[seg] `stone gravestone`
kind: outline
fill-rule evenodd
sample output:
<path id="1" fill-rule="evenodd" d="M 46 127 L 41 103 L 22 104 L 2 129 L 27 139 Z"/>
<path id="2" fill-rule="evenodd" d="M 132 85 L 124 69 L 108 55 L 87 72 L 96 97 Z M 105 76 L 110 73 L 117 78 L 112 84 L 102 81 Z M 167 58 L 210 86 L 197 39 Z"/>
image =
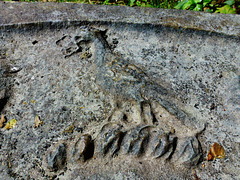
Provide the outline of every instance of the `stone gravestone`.
<path id="1" fill-rule="evenodd" d="M 0 111 L 6 121 L 4 125 L 14 119 L 18 122 L 0 130 L 0 156 L 1 166 L 0 171 L 2 179 L 150 179 L 239 179 L 239 153 L 240 141 L 239 137 L 240 93 L 240 58 L 239 38 L 240 17 L 236 15 L 224 15 L 172 10 L 84 5 L 76 4 L 9 3 L 0 2 L 1 9 L 0 26 Z M 226 154 L 224 158 L 207 161 L 208 152 L 214 141 L 222 145 Z"/>

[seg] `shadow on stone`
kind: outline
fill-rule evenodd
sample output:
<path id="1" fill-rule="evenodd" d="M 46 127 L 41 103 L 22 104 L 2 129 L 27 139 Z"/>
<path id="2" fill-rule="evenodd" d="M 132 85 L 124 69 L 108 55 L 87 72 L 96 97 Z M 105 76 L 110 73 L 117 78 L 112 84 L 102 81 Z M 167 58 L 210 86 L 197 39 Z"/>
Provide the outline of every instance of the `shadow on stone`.
<path id="1" fill-rule="evenodd" d="M 10 97 L 5 97 L 2 99 L 0 99 L 0 112 L 1 112 L 7 103 L 9 98 Z"/>

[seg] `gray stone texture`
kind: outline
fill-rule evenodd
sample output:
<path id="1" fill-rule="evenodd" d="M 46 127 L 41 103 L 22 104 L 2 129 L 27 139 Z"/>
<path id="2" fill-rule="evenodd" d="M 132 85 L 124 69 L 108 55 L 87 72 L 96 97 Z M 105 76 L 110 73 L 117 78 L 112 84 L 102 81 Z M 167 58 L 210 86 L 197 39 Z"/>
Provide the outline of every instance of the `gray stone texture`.
<path id="1" fill-rule="evenodd" d="M 0 2 L 0 111 L 8 120 L 17 119 L 17 125 L 9 130 L 0 128 L 0 175 L 2 179 L 48 179 L 52 178 L 67 179 L 217 179 L 240 179 L 240 152 L 240 70 L 240 15 L 210 14 L 201 12 L 108 6 L 99 6 L 65 3 L 28 3 Z M 226 152 L 226 158 L 206 161 L 207 153 L 214 142 L 221 144 Z M 44 123 L 34 128 L 35 116 L 39 116 Z"/>

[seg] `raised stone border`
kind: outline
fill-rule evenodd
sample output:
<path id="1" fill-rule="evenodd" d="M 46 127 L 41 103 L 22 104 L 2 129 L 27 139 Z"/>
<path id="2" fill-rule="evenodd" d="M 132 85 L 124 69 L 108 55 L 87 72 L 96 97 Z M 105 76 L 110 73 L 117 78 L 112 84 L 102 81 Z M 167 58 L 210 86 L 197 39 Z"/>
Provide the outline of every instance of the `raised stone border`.
<path id="1" fill-rule="evenodd" d="M 169 27 L 189 29 L 211 32 L 214 32 L 227 35 L 240 36 L 240 15 L 222 14 L 214 14 L 191 11 L 184 11 L 167 9 L 145 8 L 133 8 L 122 6 L 110 6 L 69 3 L 27 3 L 23 2 L 19 3 L 11 2 L 0 2 L 1 15 L 0 18 L 0 28 L 6 28 L 10 26 L 17 26 L 38 24 L 47 23 L 53 24 L 55 23 L 78 24 L 81 22 L 102 22 L 123 23 L 144 24 L 161 25 Z"/>

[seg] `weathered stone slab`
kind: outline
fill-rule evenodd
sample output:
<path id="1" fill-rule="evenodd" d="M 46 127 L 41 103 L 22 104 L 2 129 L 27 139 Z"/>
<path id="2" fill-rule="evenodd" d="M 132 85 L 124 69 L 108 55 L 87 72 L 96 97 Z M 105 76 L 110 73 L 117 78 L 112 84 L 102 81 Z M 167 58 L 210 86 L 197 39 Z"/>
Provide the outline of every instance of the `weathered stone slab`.
<path id="1" fill-rule="evenodd" d="M 0 18 L 0 25 L 15 25 L 36 23 L 33 25 L 37 27 L 37 23 L 48 22 L 52 24 L 61 22 L 76 23 L 80 21 L 97 22 L 133 23 L 136 24 L 146 24 L 161 25 L 169 27 L 183 28 L 190 29 L 207 31 L 239 36 L 240 32 L 239 15 L 212 14 L 192 11 L 164 10 L 159 11 L 159 9 L 153 8 L 136 8 L 113 6 L 109 8 L 109 6 L 94 6 L 85 4 L 81 5 L 73 3 L 62 4 L 50 3 L 47 6 L 43 3 L 27 3 L 4 2 L 0 3 L 2 16 Z"/>
<path id="2" fill-rule="evenodd" d="M 0 129 L 0 172 L 2 179 L 44 179 L 48 178 L 71 179 L 210 179 L 239 179 L 240 115 L 240 15 L 224 15 L 185 11 L 138 8 L 85 5 L 69 3 L 65 4 L 21 3 L 0 2 L 0 110 L 7 120 L 16 119 L 18 124 L 10 130 Z M 215 142 L 221 144 L 226 152 L 225 158 L 207 162 L 206 158 L 210 147 Z"/>

